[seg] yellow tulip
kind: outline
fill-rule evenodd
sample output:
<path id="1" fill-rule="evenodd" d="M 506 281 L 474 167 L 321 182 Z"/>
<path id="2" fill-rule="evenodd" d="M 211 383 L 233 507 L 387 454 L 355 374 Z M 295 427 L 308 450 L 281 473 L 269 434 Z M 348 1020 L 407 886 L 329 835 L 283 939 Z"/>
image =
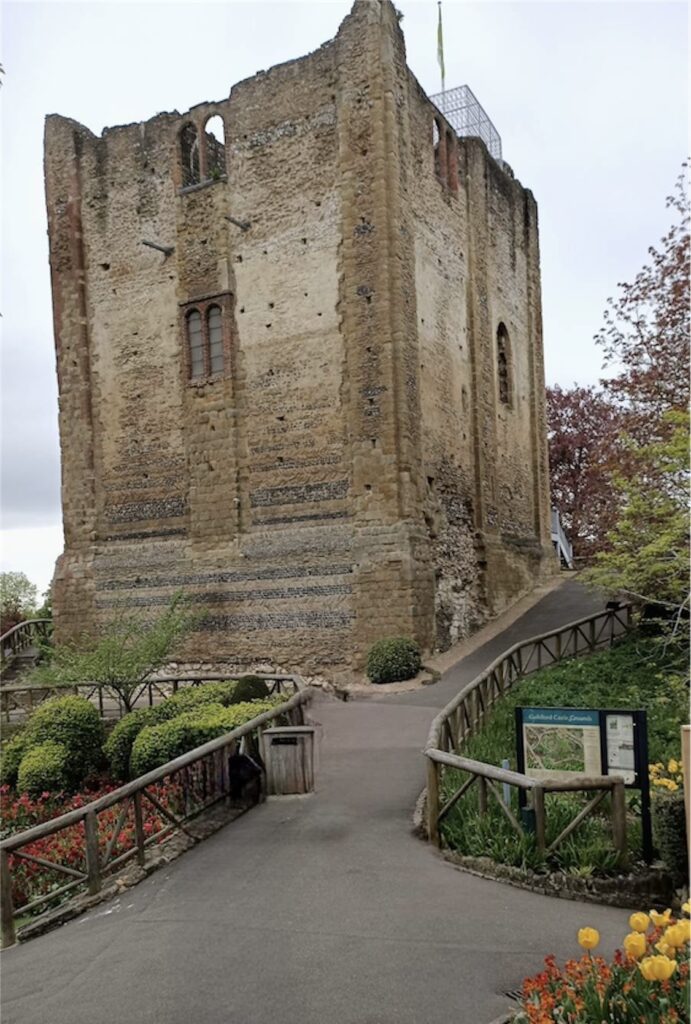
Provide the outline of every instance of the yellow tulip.
<path id="1" fill-rule="evenodd" d="M 600 940 L 599 932 L 595 929 L 590 927 L 586 927 L 578 930 L 578 943 L 583 949 L 590 950 L 595 948 L 598 944 Z"/>
<path id="2" fill-rule="evenodd" d="M 662 937 L 662 941 L 675 948 L 683 946 L 689 940 L 689 922 L 685 920 L 667 928 Z"/>
<path id="3" fill-rule="evenodd" d="M 628 956 L 634 959 L 639 959 L 645 954 L 647 945 L 645 935 L 638 931 L 633 931 L 626 936 L 623 943 L 624 949 Z"/>
<path id="4" fill-rule="evenodd" d="M 679 770 L 679 766 L 677 760 L 671 759 L 668 763 L 668 771 L 673 774 L 676 774 Z"/>
<path id="5" fill-rule="evenodd" d="M 639 968 L 646 981 L 664 981 L 669 979 L 675 971 L 677 965 L 676 961 L 662 955 L 648 956 L 639 963 Z"/>
<path id="6" fill-rule="evenodd" d="M 660 941 L 655 944 L 655 948 L 664 956 L 672 956 L 674 953 L 674 948 L 663 941 Z"/>
<path id="7" fill-rule="evenodd" d="M 671 922 L 672 913 L 670 908 L 668 908 L 661 914 L 654 910 L 650 910 L 649 915 L 652 920 L 654 925 L 659 928 L 668 926 Z"/>
<path id="8" fill-rule="evenodd" d="M 682 911 L 687 914 L 691 914 L 691 901 L 686 901 L 686 902 L 682 904 Z"/>
<path id="9" fill-rule="evenodd" d="M 650 919 L 648 915 L 642 912 L 636 912 L 631 915 L 629 919 L 629 926 L 636 932 L 646 932 L 650 924 Z"/>

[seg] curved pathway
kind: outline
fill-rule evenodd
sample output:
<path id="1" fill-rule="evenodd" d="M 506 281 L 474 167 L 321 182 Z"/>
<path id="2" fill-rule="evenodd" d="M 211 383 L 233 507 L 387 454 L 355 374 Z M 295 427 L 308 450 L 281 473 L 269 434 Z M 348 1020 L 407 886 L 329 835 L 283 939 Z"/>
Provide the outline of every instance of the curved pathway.
<path id="1" fill-rule="evenodd" d="M 123 896 L 49 934 L 1 954 L 2 1024 L 270 1024 L 485 1024 L 508 1007 L 504 993 L 518 987 L 524 975 L 537 971 L 549 950 L 564 958 L 576 954 L 575 931 L 587 922 L 601 930 L 604 947 L 614 947 L 624 935 L 628 912 L 544 897 L 460 873 L 411 833 L 411 810 L 425 779 L 421 751 L 431 718 L 456 690 L 512 643 L 598 610 L 592 596 L 571 580 L 545 597 L 508 629 L 446 673 L 440 683 L 409 694 L 349 703 L 319 698 L 312 715 L 322 726 L 316 794 L 268 801 Z"/>

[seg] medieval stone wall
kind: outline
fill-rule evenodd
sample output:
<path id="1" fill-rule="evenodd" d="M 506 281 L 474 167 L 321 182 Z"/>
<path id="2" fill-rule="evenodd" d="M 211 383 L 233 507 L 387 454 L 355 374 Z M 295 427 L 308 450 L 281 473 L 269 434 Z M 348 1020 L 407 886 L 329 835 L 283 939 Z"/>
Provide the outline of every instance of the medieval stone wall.
<path id="1" fill-rule="evenodd" d="M 69 637 L 133 605 L 147 616 L 184 588 L 207 614 L 187 646 L 195 660 L 230 660 L 344 674 L 361 665 L 369 645 L 382 635 L 414 634 L 425 648 L 446 646 L 529 587 L 544 568 L 546 497 L 536 212 L 532 197 L 495 165 L 479 142 L 449 143 L 448 181 L 440 181 L 432 137 L 433 109 L 406 67 L 404 45 L 393 7 L 385 3 L 357 2 L 335 40 L 309 56 L 272 69 L 233 87 L 228 100 L 94 134 L 57 115 L 47 120 L 45 165 L 59 384 L 66 548 L 56 570 L 54 602 L 58 637 Z M 194 310 L 203 318 L 220 309 L 224 370 L 193 376 L 186 317 Z M 496 320 L 505 321 L 511 338 L 512 408 L 496 408 Z M 204 126 L 213 114 L 225 124 L 225 167 Z M 189 152 L 180 147 L 185 132 L 198 140 Z M 143 244 L 147 240 L 169 249 L 166 254 Z"/>

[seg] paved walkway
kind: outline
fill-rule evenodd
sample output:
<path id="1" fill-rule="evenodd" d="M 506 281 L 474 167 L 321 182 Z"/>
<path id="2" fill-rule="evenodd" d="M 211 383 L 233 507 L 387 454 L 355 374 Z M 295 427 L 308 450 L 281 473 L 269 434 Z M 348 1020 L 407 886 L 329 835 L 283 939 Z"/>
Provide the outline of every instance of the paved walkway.
<path id="1" fill-rule="evenodd" d="M 509 629 L 449 672 L 439 684 L 388 699 L 344 703 L 320 698 L 313 711 L 323 728 L 316 795 L 268 801 L 111 904 L 25 945 L 2 953 L 2 1024 L 140 1024 L 485 1024 L 508 1007 L 504 993 L 519 986 L 523 975 L 537 971 L 547 951 L 566 957 L 576 953 L 575 931 L 586 923 L 601 929 L 605 948 L 621 942 L 628 912 L 543 897 L 460 873 L 410 833 L 411 810 L 425 779 L 421 751 L 432 716 L 465 681 L 514 642 L 596 610 L 592 600 L 576 583 L 568 582 L 540 602 Z"/>

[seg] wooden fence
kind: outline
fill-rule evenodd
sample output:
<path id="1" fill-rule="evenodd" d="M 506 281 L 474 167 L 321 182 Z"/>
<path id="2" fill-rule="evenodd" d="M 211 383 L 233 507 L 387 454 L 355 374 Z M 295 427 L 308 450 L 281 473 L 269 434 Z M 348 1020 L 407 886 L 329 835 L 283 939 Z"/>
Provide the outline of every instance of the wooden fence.
<path id="1" fill-rule="evenodd" d="M 52 633 L 52 619 L 32 619 L 20 623 L 9 630 L 0 637 L 0 663 L 3 668 L 8 668 L 11 663 L 25 651 L 45 641 L 49 640 Z"/>
<path id="2" fill-rule="evenodd" d="M 102 718 L 117 720 L 127 713 L 127 709 L 114 687 L 99 682 L 86 682 L 74 684 L 12 683 L 0 685 L 0 719 L 8 723 L 14 720 L 20 721 L 38 705 L 51 697 L 69 694 L 81 695 L 95 703 Z M 129 701 L 131 707 L 151 706 L 187 686 L 199 686 L 208 682 L 225 681 L 236 677 L 231 673 L 219 674 L 200 673 L 182 676 L 162 676 L 143 681 L 134 688 Z M 270 694 L 295 692 L 302 686 L 301 677 L 289 674 L 251 673 L 255 678 L 265 679 Z"/>
<path id="3" fill-rule="evenodd" d="M 622 781 L 614 776 L 599 776 L 566 781 L 555 778 L 538 779 L 460 756 L 466 741 L 480 731 L 497 703 L 503 699 L 515 684 L 533 671 L 610 646 L 632 626 L 632 606 L 627 604 L 605 610 L 517 644 L 505 652 L 458 693 L 433 720 L 425 749 L 427 764 L 427 826 L 429 839 L 437 846 L 441 845 L 440 824 L 455 804 L 477 783 L 479 813 L 486 813 L 488 793 L 495 797 L 514 829 L 522 833 L 523 827 L 497 790 L 497 783 L 528 791 L 535 819 L 536 844 L 541 851 L 549 852 L 570 835 L 586 816 L 593 812 L 608 792 L 612 794 L 613 843 L 623 859 L 626 848 L 625 790 Z M 545 837 L 545 792 L 596 791 L 596 795 L 577 815 L 547 849 Z M 467 772 L 469 776 L 442 805 L 443 774 L 445 769 Z"/>
<path id="4" fill-rule="evenodd" d="M 1 943 L 3 948 L 16 942 L 16 918 L 86 887 L 90 895 L 100 892 L 105 877 L 131 858 L 144 865 L 148 849 L 176 830 L 192 835 L 187 825 L 190 820 L 215 804 L 233 798 L 243 780 L 243 754 L 260 763 L 259 751 L 260 733 L 267 724 L 304 725 L 304 711 L 314 693 L 308 688 L 301 688 L 288 700 L 224 735 L 201 746 L 93 801 L 58 817 L 20 832 L 0 842 L 0 907 Z M 13 878 L 27 864 L 41 869 L 54 879 L 59 875 L 63 884 L 16 908 L 13 897 Z M 74 848 L 76 839 L 84 853 L 70 863 L 48 858 L 25 848 L 52 837 L 64 840 L 50 845 L 51 851 Z M 106 827 L 99 816 L 110 817 Z M 122 842 L 123 833 L 132 837 Z"/>

